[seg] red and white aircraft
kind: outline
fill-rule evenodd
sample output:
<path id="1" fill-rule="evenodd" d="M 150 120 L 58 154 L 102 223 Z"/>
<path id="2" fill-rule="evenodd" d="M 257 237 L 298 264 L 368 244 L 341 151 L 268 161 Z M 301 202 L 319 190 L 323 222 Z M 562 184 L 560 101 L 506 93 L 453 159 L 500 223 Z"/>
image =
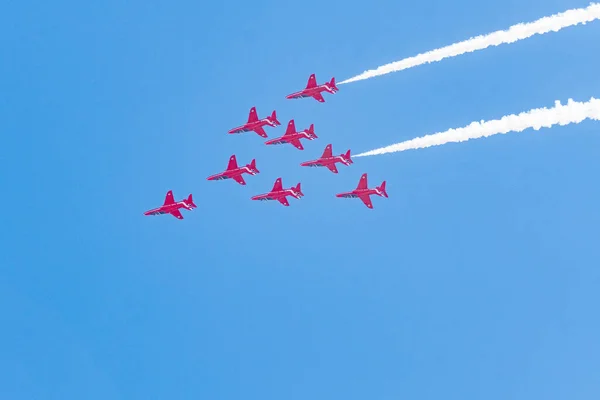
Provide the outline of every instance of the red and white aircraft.
<path id="1" fill-rule="evenodd" d="M 308 80 L 306 88 L 298 92 L 293 93 L 286 96 L 287 99 L 293 99 L 311 97 L 315 99 L 320 102 L 325 102 L 321 92 L 325 91 L 329 93 L 334 94 L 339 90 L 336 85 L 334 76 L 331 81 L 320 85 L 317 85 L 315 74 L 311 74 Z"/>
<path id="2" fill-rule="evenodd" d="M 247 185 L 243 178 L 241 174 L 247 173 L 251 175 L 255 175 L 259 173 L 256 167 L 256 162 L 254 158 L 248 165 L 242 167 L 238 167 L 235 155 L 231 155 L 227 168 L 224 172 L 213 175 L 208 177 L 207 180 L 221 180 L 232 179 L 241 185 Z"/>
<path id="3" fill-rule="evenodd" d="M 227 133 L 232 134 L 237 134 L 245 132 L 253 131 L 264 138 L 268 137 L 263 127 L 267 125 L 273 127 L 281 125 L 276 116 L 276 111 L 272 112 L 271 116 L 262 119 L 258 119 L 256 107 L 252 107 L 250 110 L 248 119 L 247 123 L 239 127 L 232 129 Z"/>
<path id="4" fill-rule="evenodd" d="M 301 166 L 316 167 L 326 167 L 332 172 L 337 174 L 338 172 L 335 163 L 341 163 L 348 166 L 353 163 L 350 156 L 350 149 L 345 154 L 341 154 L 337 156 L 332 156 L 332 145 L 328 144 L 325 149 L 320 158 L 316 160 L 308 161 L 304 162 L 300 164 Z"/>
<path id="5" fill-rule="evenodd" d="M 372 210 L 373 206 L 371 200 L 370 195 L 376 195 L 381 196 L 388 197 L 385 187 L 387 183 L 383 180 L 382 184 L 374 189 L 369 189 L 367 185 L 367 175 L 365 172 L 361 177 L 358 184 L 357 188 L 351 192 L 347 192 L 336 194 L 336 197 L 347 198 L 360 198 L 365 205 Z"/>
<path id="6" fill-rule="evenodd" d="M 179 209 L 184 208 L 190 210 L 198 207 L 194 204 L 191 193 L 186 200 L 184 199 L 175 203 L 172 191 L 168 190 L 164 203 L 161 207 L 150 210 L 144 213 L 144 215 L 155 215 L 170 214 L 179 219 L 184 219 Z"/>
<path id="7" fill-rule="evenodd" d="M 311 124 L 309 128 L 299 132 L 296 131 L 295 124 L 293 119 L 289 121 L 286 131 L 284 135 L 278 138 L 272 139 L 265 142 L 266 145 L 278 145 L 282 144 L 289 143 L 296 147 L 298 150 L 303 150 L 304 148 L 300 142 L 300 139 L 305 138 L 309 140 L 313 140 L 317 138 L 316 134 L 314 132 L 314 124 Z"/>
<path id="8" fill-rule="evenodd" d="M 266 201 L 273 200 L 277 200 L 285 206 L 289 206 L 286 196 L 291 196 L 299 199 L 304 195 L 301 191 L 301 185 L 299 182 L 296 187 L 291 187 L 287 189 L 283 189 L 282 182 L 281 178 L 277 178 L 271 191 L 267 193 L 251 197 L 252 200 Z"/>

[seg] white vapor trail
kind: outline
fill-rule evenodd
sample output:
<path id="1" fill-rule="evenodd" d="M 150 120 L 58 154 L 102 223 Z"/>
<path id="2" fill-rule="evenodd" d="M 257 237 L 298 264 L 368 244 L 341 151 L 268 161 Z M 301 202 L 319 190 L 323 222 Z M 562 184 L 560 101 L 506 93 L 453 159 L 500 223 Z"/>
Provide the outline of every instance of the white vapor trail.
<path id="1" fill-rule="evenodd" d="M 577 102 L 569 99 L 566 105 L 561 105 L 560 101 L 555 101 L 554 108 L 539 108 L 517 114 L 508 115 L 496 120 L 473 122 L 465 127 L 439 132 L 377 149 L 355 155 L 354 157 L 361 157 L 430 147 L 454 142 L 458 142 L 512 132 L 520 132 L 529 128 L 537 130 L 543 127 L 551 127 L 555 125 L 566 125 L 574 123 L 579 123 L 587 119 L 600 120 L 600 100 L 592 98 L 587 102 Z"/>
<path id="2" fill-rule="evenodd" d="M 485 35 L 481 35 L 473 38 L 398 61 L 381 66 L 373 70 L 368 70 L 356 76 L 338 83 L 345 84 L 403 70 L 425 64 L 439 61 L 446 58 L 452 57 L 498 45 L 511 43 L 531 37 L 537 34 L 544 34 L 552 31 L 556 32 L 564 28 L 593 21 L 600 18 L 600 3 L 591 3 L 587 8 L 574 9 L 542 18 L 530 23 L 521 23 L 511 26 L 508 30 L 498 31 Z"/>

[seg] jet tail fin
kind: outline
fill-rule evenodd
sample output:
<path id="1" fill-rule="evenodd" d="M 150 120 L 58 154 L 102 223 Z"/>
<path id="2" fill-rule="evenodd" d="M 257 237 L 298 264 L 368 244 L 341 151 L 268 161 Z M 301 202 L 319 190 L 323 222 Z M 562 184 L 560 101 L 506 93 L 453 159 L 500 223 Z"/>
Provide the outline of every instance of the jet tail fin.
<path id="1" fill-rule="evenodd" d="M 386 191 L 386 181 L 383 181 L 382 183 L 377 189 L 381 191 L 386 198 L 388 198 L 388 195 Z"/>
<path id="2" fill-rule="evenodd" d="M 336 86 L 335 77 L 332 77 L 331 82 L 330 80 L 329 84 L 335 91 L 339 91 L 338 87 Z"/>
<path id="3" fill-rule="evenodd" d="M 258 172 L 259 172 L 257 168 L 256 167 L 256 160 L 254 159 L 252 159 L 250 163 L 250 164 L 247 165 L 250 169 L 255 171 Z"/>
<path id="4" fill-rule="evenodd" d="M 349 149 L 345 154 L 344 156 L 347 160 L 352 161 L 351 158 L 351 150 Z"/>
<path id="5" fill-rule="evenodd" d="M 316 138 L 317 138 L 317 136 L 314 131 L 314 124 L 311 124 L 308 130 L 309 133 Z"/>
<path id="6" fill-rule="evenodd" d="M 193 208 L 197 208 L 197 207 L 193 201 L 193 197 L 192 194 L 190 194 L 187 199 L 186 202 L 189 206 Z"/>
<path id="7" fill-rule="evenodd" d="M 299 194 L 303 196 L 304 195 L 301 190 L 301 183 L 298 183 L 295 188 L 295 191 L 299 193 Z"/>
<path id="8" fill-rule="evenodd" d="M 276 110 L 274 110 L 271 115 L 270 117 L 271 121 L 277 125 L 281 125 L 282 124 L 278 121 L 276 113 Z"/>

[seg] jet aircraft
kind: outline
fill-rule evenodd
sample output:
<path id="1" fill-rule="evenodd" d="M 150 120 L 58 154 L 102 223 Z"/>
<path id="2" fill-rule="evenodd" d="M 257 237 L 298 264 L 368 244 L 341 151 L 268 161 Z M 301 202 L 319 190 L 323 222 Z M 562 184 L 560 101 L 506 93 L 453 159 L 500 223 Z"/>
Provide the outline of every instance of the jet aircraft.
<path id="1" fill-rule="evenodd" d="M 337 174 L 338 172 L 337 168 L 335 164 L 337 163 L 341 163 L 348 166 L 353 163 L 350 156 L 350 149 L 345 154 L 341 154 L 337 156 L 332 156 L 332 145 L 328 144 L 325 149 L 320 158 L 316 160 L 308 161 L 304 162 L 300 164 L 301 166 L 316 167 L 326 167 L 332 172 Z"/>
<path id="2" fill-rule="evenodd" d="M 282 178 L 277 178 L 272 189 L 269 193 L 262 194 L 254 196 L 250 199 L 255 200 L 264 201 L 277 200 L 285 206 L 290 206 L 286 197 L 291 196 L 299 199 L 304 195 L 301 191 L 301 185 L 299 182 L 295 187 L 291 187 L 287 189 L 283 189 L 282 182 Z"/>
<path id="3" fill-rule="evenodd" d="M 245 132 L 253 131 L 260 136 L 264 138 L 268 137 L 263 127 L 268 126 L 274 127 L 280 125 L 281 125 L 276 116 L 276 111 L 272 111 L 272 115 L 262 119 L 258 119 L 256 107 L 252 107 L 250 110 L 248 119 L 247 123 L 239 127 L 232 129 L 227 133 L 232 134 L 237 134 Z"/>
<path id="4" fill-rule="evenodd" d="M 290 94 L 285 97 L 288 99 L 293 99 L 311 97 L 315 99 L 320 102 L 325 102 L 325 101 L 321 93 L 324 91 L 329 93 L 334 94 L 339 90 L 336 85 L 334 76 L 331 81 L 320 85 L 317 85 L 315 74 L 311 74 L 309 78 L 306 86 L 303 90 Z"/>
<path id="5" fill-rule="evenodd" d="M 182 208 L 189 210 L 198 207 L 194 204 L 191 193 L 186 200 L 184 199 L 175 203 L 173 194 L 171 190 L 169 190 L 166 195 L 164 203 L 161 207 L 150 210 L 144 213 L 144 215 L 155 215 L 170 214 L 179 219 L 184 219 L 179 209 Z"/>
<path id="6" fill-rule="evenodd" d="M 382 184 L 374 189 L 369 189 L 367 182 L 367 175 L 365 172 L 361 177 L 358 184 L 357 188 L 351 192 L 347 192 L 336 194 L 336 197 L 345 198 L 360 198 L 365 205 L 372 210 L 373 206 L 371 200 L 370 195 L 374 195 L 383 196 L 389 198 L 385 188 L 387 182 L 383 180 Z"/>
<path id="7" fill-rule="evenodd" d="M 299 132 L 296 131 L 295 124 L 293 119 L 289 121 L 286 131 L 284 135 L 278 138 L 272 139 L 265 142 L 266 145 L 278 145 L 282 144 L 289 143 L 296 147 L 297 149 L 302 150 L 304 149 L 303 145 L 301 144 L 300 139 L 305 138 L 309 140 L 313 140 L 317 138 L 316 134 L 314 132 L 314 124 L 311 124 L 309 128 Z"/>
<path id="8" fill-rule="evenodd" d="M 256 162 L 254 158 L 249 164 L 242 167 L 238 167 L 235 155 L 231 155 L 227 168 L 225 171 L 208 177 L 207 180 L 221 180 L 232 179 L 241 185 L 246 185 L 246 183 L 241 174 L 247 173 L 251 175 L 255 175 L 259 173 L 256 167 Z"/>

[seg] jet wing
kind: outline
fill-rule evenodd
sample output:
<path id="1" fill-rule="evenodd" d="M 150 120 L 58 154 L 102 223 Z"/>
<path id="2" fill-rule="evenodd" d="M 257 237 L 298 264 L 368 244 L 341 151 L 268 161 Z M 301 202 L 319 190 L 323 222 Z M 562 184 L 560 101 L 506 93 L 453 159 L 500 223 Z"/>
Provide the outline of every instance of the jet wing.
<path id="1" fill-rule="evenodd" d="M 241 185 L 246 185 L 246 183 L 241 175 L 235 175 L 231 178 Z"/>
<path id="2" fill-rule="evenodd" d="M 277 192 L 283 190 L 282 181 L 282 179 L 281 178 L 277 178 L 275 182 L 271 192 Z"/>
<path id="3" fill-rule="evenodd" d="M 359 197 L 362 201 L 368 208 L 372 209 L 373 207 L 370 196 L 368 195 L 359 195 Z"/>
<path id="4" fill-rule="evenodd" d="M 288 136 L 293 134 L 296 133 L 295 123 L 293 119 L 291 120 L 290 120 L 286 129 L 284 136 Z"/>
<path id="5" fill-rule="evenodd" d="M 235 155 L 232 155 L 229 160 L 228 167 L 227 165 L 227 170 L 231 170 L 239 168 L 238 167 Z"/>
<path id="6" fill-rule="evenodd" d="M 183 219 L 183 216 L 179 210 L 180 209 L 176 209 L 171 211 L 170 210 L 170 214 L 177 218 L 178 219 Z"/>
<path id="7" fill-rule="evenodd" d="M 325 102 L 325 100 L 320 92 L 317 92 L 312 95 L 313 98 L 320 102 Z"/>
<path id="8" fill-rule="evenodd" d="M 317 86 L 316 77 L 316 73 L 315 75 L 314 73 L 310 75 L 306 86 L 306 89 L 314 88 Z"/>
<path id="9" fill-rule="evenodd" d="M 250 123 L 258 121 L 258 115 L 257 117 L 256 107 L 252 107 L 250 110 L 248 119 L 247 123 Z"/>
<path id="10" fill-rule="evenodd" d="M 165 206 L 169 206 L 167 205 L 171 204 L 175 203 L 175 199 L 173 197 L 173 192 L 174 191 L 170 190 L 167 193 L 166 197 L 165 195 L 165 202 L 162 204 Z"/>
<path id="11" fill-rule="evenodd" d="M 289 142 L 290 143 L 297 148 L 297 149 L 302 150 L 304 149 L 302 144 L 301 143 L 298 139 L 294 139 Z"/>
<path id="12" fill-rule="evenodd" d="M 278 200 L 281 204 L 285 206 L 289 206 L 289 203 L 286 197 L 279 197 Z"/>
<path id="13" fill-rule="evenodd" d="M 324 150 L 322 154 L 321 158 L 331 158 L 332 156 L 332 145 L 330 144 L 328 144 Z"/>
<path id="14" fill-rule="evenodd" d="M 337 174 L 338 172 L 338 171 L 335 164 L 328 164 L 327 167 L 331 172 L 332 170 L 332 172 Z"/>
<path id="15" fill-rule="evenodd" d="M 258 134 L 260 136 L 264 138 L 266 138 L 268 137 L 263 127 L 259 126 L 255 128 L 254 127 L 254 132 Z"/>
<path id="16" fill-rule="evenodd" d="M 365 172 L 361 177 L 357 186 L 357 190 L 363 190 L 367 189 L 367 175 Z"/>

